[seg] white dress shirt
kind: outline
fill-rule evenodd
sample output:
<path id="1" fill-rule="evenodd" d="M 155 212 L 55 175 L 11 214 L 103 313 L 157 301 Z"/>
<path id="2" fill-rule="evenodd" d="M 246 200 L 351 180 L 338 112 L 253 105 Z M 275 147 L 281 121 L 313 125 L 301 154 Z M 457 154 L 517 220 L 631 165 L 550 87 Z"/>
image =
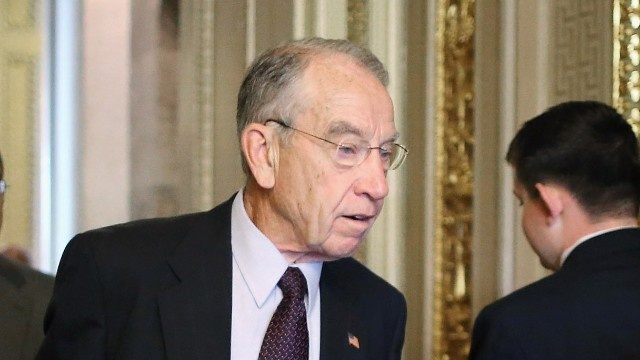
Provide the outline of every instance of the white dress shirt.
<path id="1" fill-rule="evenodd" d="M 288 264 L 284 258 L 269 239 L 252 223 L 243 205 L 243 188 L 235 198 L 232 206 L 231 229 L 231 241 L 233 257 L 232 321 L 231 336 L 231 360 L 254 360 L 258 358 L 263 338 L 272 316 L 283 296 L 277 284 L 289 265 L 300 267 L 307 281 L 308 294 L 305 299 L 309 332 L 309 360 L 319 360 L 320 344 L 320 294 L 319 283 L 323 262 L 295 264 Z"/>

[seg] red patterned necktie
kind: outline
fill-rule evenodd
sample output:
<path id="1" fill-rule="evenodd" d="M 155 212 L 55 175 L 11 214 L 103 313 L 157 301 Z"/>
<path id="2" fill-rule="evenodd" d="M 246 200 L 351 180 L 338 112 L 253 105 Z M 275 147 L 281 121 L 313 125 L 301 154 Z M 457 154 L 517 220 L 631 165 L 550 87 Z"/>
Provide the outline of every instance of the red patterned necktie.
<path id="1" fill-rule="evenodd" d="M 307 292 L 306 279 L 298 267 L 288 267 L 278 284 L 283 293 L 283 298 L 272 317 L 263 340 L 258 360 L 308 360 L 309 346 L 309 339 L 304 298 Z"/>

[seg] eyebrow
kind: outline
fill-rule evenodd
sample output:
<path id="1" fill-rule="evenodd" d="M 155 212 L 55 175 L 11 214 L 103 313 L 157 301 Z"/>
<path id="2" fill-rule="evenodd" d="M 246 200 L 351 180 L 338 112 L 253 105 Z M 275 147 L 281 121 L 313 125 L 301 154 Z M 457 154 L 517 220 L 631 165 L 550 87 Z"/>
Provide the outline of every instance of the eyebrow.
<path id="1" fill-rule="evenodd" d="M 363 131 L 359 128 L 356 127 L 350 123 L 345 121 L 338 121 L 331 123 L 328 131 L 326 136 L 333 136 L 338 135 L 351 134 L 359 137 L 364 138 Z M 382 143 L 395 142 L 399 137 L 399 133 L 396 131 L 390 138 Z"/>

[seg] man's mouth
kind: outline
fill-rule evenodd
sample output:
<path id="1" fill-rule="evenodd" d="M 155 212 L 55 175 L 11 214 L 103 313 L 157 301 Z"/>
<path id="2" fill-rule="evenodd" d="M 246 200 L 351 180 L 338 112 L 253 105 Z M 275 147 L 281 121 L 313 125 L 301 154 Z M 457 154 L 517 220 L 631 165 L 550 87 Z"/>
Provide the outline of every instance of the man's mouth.
<path id="1" fill-rule="evenodd" d="M 367 221 L 371 220 L 374 216 L 366 215 L 346 215 L 345 217 L 349 218 L 353 220 L 362 221 Z"/>

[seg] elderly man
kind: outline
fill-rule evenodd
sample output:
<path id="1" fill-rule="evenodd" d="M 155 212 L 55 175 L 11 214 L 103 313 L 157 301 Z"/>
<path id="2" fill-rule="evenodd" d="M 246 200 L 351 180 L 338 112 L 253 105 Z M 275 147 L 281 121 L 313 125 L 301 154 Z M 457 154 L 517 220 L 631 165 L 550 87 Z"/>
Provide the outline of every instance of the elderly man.
<path id="1" fill-rule="evenodd" d="M 166 219 L 147 220 L 95 230 L 76 236 L 68 245 L 59 268 L 56 288 L 46 319 L 46 336 L 39 359 L 400 359 L 404 338 L 407 305 L 401 293 L 352 258 L 379 214 L 388 191 L 386 173 L 400 166 L 408 151 L 398 143 L 392 102 L 385 88 L 388 75 L 382 64 L 370 51 L 344 40 L 313 39 L 292 42 L 263 53 L 249 69 L 238 95 L 237 125 L 247 179 L 244 187 L 228 201 L 207 212 Z"/>
<path id="2" fill-rule="evenodd" d="M 515 292 L 486 307 L 477 318 L 473 333 L 470 360 L 500 359 L 589 360 L 615 359 L 622 360 L 640 359 L 640 230 L 637 223 L 640 200 L 640 160 L 636 136 L 624 118 L 608 105 L 589 101 L 572 101 L 555 106 L 524 124 L 510 144 L 507 159 L 514 171 L 514 193 L 522 206 L 522 226 L 527 239 L 545 267 L 552 269 L 555 273 Z"/>

